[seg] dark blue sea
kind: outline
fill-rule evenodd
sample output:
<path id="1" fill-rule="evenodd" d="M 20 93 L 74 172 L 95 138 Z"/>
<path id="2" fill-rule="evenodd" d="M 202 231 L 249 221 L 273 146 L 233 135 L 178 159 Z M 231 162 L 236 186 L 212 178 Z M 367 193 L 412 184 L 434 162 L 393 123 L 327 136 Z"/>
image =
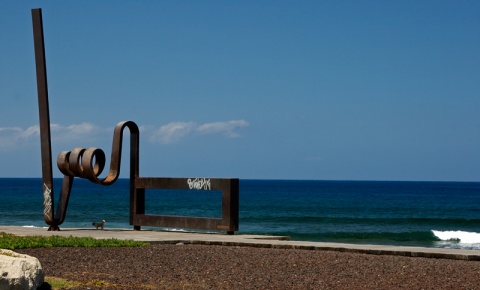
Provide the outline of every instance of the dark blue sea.
<path id="1" fill-rule="evenodd" d="M 395 182 L 373 181 L 311 181 L 289 180 L 240 180 L 240 233 L 290 236 L 294 240 L 351 243 L 480 249 L 480 182 Z M 115 228 L 129 228 L 129 181 L 123 178 L 111 186 L 99 186 L 85 180 L 75 179 L 65 222 L 60 227 L 71 227 L 90 228 L 93 221 L 107 220 L 106 227 Z M 0 224 L 35 227 L 44 227 L 43 214 L 42 182 L 40 178 L 26 179 L 2 178 L 0 182 Z M 146 190 L 146 210 L 147 214 L 221 217 L 221 193 L 213 191 L 186 191 Z M 58 195 L 62 180 L 57 178 L 54 189 Z M 161 229 L 177 231 L 182 229 Z"/>

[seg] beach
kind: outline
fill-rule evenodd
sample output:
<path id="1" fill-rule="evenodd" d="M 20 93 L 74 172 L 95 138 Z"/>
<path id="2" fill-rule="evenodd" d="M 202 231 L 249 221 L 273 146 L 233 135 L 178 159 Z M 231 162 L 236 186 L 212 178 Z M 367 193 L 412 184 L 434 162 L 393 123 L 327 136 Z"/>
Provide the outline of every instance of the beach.
<path id="1" fill-rule="evenodd" d="M 40 261 L 47 277 L 58 277 L 70 280 L 86 282 L 96 280 L 100 286 L 89 286 L 89 289 L 399 289 L 474 289 L 479 287 L 480 278 L 480 261 L 473 261 L 352 253 L 333 251 L 263 248 L 183 244 L 160 244 L 136 248 L 45 248 L 16 250 L 20 252 L 37 257 Z M 75 289 L 87 289 L 83 286 Z"/>

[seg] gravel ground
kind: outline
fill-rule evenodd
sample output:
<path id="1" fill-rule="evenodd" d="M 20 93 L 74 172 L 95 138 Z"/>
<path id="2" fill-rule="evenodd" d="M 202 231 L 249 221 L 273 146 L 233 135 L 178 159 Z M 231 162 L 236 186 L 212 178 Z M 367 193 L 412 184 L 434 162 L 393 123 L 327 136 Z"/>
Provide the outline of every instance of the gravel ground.
<path id="1" fill-rule="evenodd" d="M 47 276 L 82 282 L 97 281 L 104 281 L 104 286 L 83 286 L 69 289 L 399 289 L 480 289 L 480 262 L 455 260 L 404 257 L 400 256 L 376 255 L 326 251 L 195 245 L 152 245 L 147 247 L 133 248 L 45 248 L 16 250 L 18 252 L 38 257 Z"/>

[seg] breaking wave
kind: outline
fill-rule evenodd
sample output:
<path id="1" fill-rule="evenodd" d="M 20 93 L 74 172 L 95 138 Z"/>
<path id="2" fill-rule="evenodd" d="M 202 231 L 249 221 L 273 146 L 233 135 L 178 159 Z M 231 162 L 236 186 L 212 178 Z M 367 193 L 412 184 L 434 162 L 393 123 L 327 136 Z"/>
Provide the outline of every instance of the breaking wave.
<path id="1" fill-rule="evenodd" d="M 473 232 L 459 231 L 442 231 L 432 230 L 432 232 L 441 242 L 437 242 L 437 246 L 451 248 L 476 249 L 480 249 L 480 233 Z"/>

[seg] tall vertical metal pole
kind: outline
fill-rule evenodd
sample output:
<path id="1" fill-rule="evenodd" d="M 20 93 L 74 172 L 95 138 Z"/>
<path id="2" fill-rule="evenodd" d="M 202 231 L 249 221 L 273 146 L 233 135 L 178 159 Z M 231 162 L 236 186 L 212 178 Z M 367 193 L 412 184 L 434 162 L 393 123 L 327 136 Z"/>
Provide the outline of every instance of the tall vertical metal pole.
<path id="1" fill-rule="evenodd" d="M 52 226 L 50 230 L 56 230 L 59 228 L 55 224 L 53 206 L 54 202 L 53 181 L 52 164 L 51 141 L 49 109 L 47 79 L 43 30 L 42 13 L 39 7 L 38 9 L 32 9 L 32 17 L 36 67 L 37 86 L 39 109 L 40 132 L 42 167 L 43 195 L 44 199 L 44 218 L 46 223 Z"/>

